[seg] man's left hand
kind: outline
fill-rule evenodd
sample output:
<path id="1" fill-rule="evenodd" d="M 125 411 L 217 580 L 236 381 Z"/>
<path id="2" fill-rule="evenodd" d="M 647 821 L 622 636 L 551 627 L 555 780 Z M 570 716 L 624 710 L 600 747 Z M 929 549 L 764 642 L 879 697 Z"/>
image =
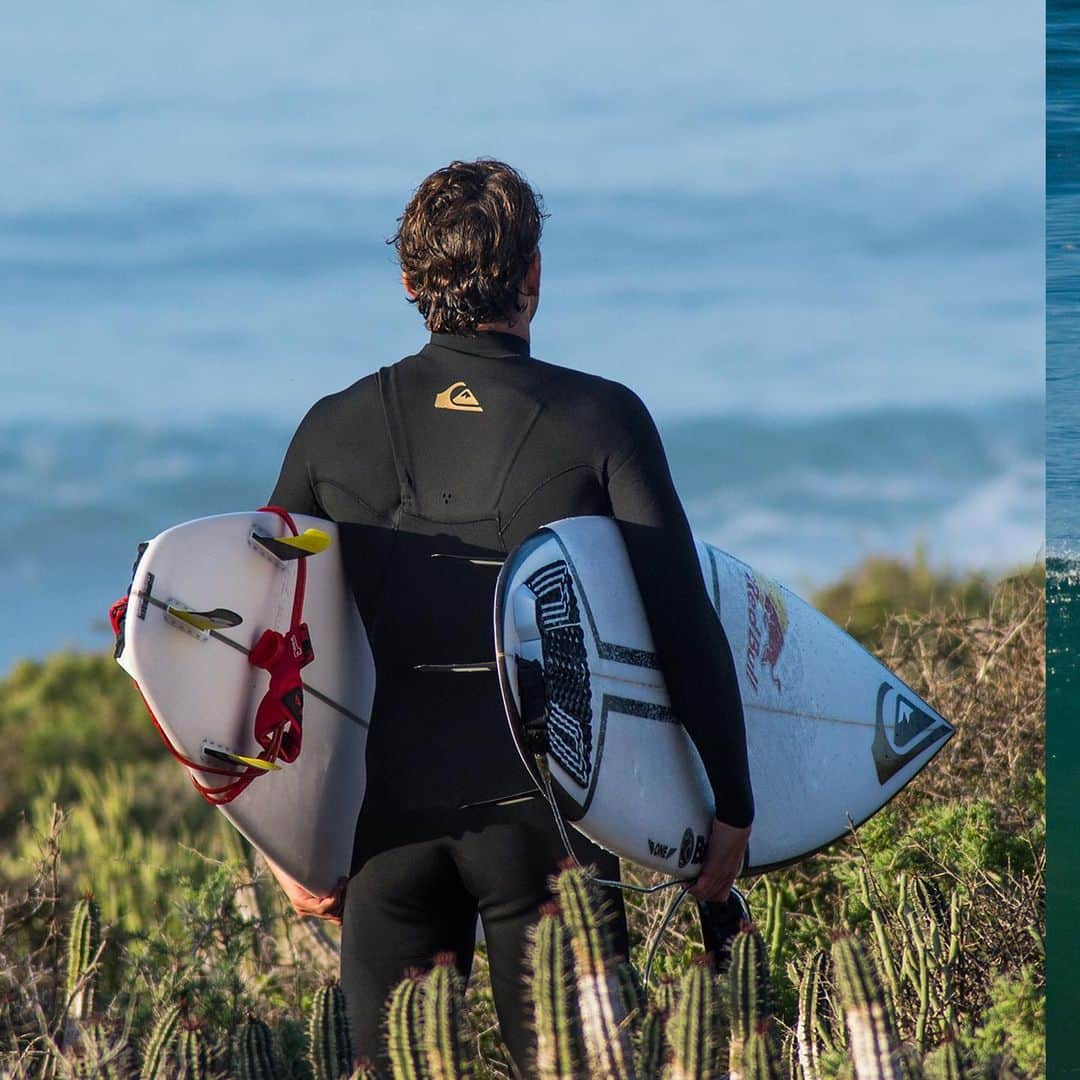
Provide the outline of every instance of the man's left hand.
<path id="1" fill-rule="evenodd" d="M 690 888 L 690 894 L 703 901 L 727 902 L 731 888 L 742 869 L 751 830 L 750 827 L 736 828 L 714 820 L 705 853 L 702 870 Z"/>
<path id="2" fill-rule="evenodd" d="M 282 888 L 296 913 L 301 916 L 311 916 L 321 918 L 341 926 L 347 880 L 343 876 L 331 893 L 324 895 L 313 894 L 268 858 L 264 856 L 268 865 Z"/>

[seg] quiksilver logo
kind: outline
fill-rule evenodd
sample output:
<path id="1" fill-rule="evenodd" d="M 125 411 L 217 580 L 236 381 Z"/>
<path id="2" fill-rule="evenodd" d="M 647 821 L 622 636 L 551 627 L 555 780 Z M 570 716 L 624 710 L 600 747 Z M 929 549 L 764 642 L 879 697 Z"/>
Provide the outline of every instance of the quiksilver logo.
<path id="1" fill-rule="evenodd" d="M 434 408 L 458 411 L 483 412 L 483 409 L 475 395 L 463 381 L 457 381 L 436 395 L 434 403 Z"/>
<path id="2" fill-rule="evenodd" d="M 930 714 L 916 702 L 888 683 L 882 683 L 878 690 L 875 729 L 872 751 L 879 783 L 883 785 L 924 752 L 937 744 L 939 748 L 954 732 L 952 726 L 938 716 Z M 888 728 L 892 728 L 892 738 L 888 732 Z"/>

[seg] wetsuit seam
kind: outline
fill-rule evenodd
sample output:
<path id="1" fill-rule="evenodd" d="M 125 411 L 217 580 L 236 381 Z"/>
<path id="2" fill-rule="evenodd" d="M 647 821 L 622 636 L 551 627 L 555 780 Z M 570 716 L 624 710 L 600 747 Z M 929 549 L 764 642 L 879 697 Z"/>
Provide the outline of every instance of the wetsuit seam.
<path id="1" fill-rule="evenodd" d="M 495 493 L 494 506 L 500 507 L 508 480 L 519 457 L 537 423 L 544 412 L 545 406 L 541 402 L 537 407 L 531 420 L 521 436 L 518 445 L 508 459 Z"/>
<path id="2" fill-rule="evenodd" d="M 612 470 L 605 469 L 607 486 L 609 486 L 621 470 L 635 458 L 639 453 L 639 448 L 634 447 L 620 463 Z"/>
<path id="3" fill-rule="evenodd" d="M 509 459 L 500 481 L 496 495 L 495 506 L 501 506 L 506 485 L 516 463 L 533 431 L 548 408 L 548 401 L 541 400 L 536 403 L 535 413 L 524 431 L 514 452 Z M 557 382 L 561 370 L 542 361 L 532 360 L 537 364 L 542 364 L 546 370 L 546 376 L 535 391 L 537 397 L 552 384 Z M 536 486 L 529 494 L 525 496 L 504 523 L 500 514 L 499 531 L 501 535 L 536 491 L 555 477 L 550 477 Z M 576 465 L 562 471 L 568 472 L 580 466 Z"/>
<path id="4" fill-rule="evenodd" d="M 335 480 L 322 479 L 312 483 L 312 490 L 317 502 L 321 508 L 323 504 L 318 495 L 318 488 L 325 485 L 336 489 L 370 512 L 374 516 L 383 521 L 393 523 L 394 515 L 377 509 L 354 492 Z"/>
<path id="5" fill-rule="evenodd" d="M 579 470 L 585 470 L 594 473 L 598 480 L 602 479 L 596 466 L 585 462 L 579 462 L 547 477 L 536 485 L 519 503 L 501 527 L 500 531 L 505 532 L 528 503 L 542 488 L 562 477 Z"/>
<path id="6" fill-rule="evenodd" d="M 514 453 L 510 456 L 499 483 L 495 496 L 495 507 L 501 506 L 505 488 L 514 467 L 535 427 L 547 409 L 547 403 L 544 399 L 536 403 L 534 415 L 523 432 Z M 537 396 L 556 380 L 557 376 L 555 371 L 547 372 L 547 378 L 542 381 L 537 389 Z M 500 519 L 499 530 L 501 535 L 505 527 Z M 523 504 L 519 504 L 511 518 L 515 515 Z"/>
<path id="7" fill-rule="evenodd" d="M 318 510 L 326 517 L 325 507 L 319 497 L 316 484 L 313 479 L 310 460 L 305 460 L 304 467 L 305 475 L 312 500 Z"/>

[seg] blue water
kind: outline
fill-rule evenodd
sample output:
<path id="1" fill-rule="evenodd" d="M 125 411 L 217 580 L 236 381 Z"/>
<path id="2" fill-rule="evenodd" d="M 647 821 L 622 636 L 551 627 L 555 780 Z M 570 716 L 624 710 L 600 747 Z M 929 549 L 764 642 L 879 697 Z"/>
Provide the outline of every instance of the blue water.
<path id="1" fill-rule="evenodd" d="M 872 550 L 909 554 L 923 540 L 937 566 L 996 569 L 1035 559 L 1043 542 L 1042 23 L 1019 4 L 917 2 L 888 9 L 842 0 L 824 16 L 814 5 L 678 6 L 551 3 L 535 8 L 330 3 L 313 12 L 278 3 L 122 3 L 27 7 L 0 37 L 0 144 L 6 148 L 0 234 L 0 484 L 7 520 L 27 537 L 0 565 L 0 631 L 0 669 L 20 655 L 107 640 L 92 624 L 124 586 L 135 542 L 182 518 L 258 504 L 268 493 L 291 429 L 313 399 L 417 348 L 425 334 L 401 292 L 387 238 L 412 187 L 449 158 L 498 155 L 520 166 L 547 198 L 543 300 L 533 331 L 536 355 L 629 382 L 656 413 L 691 520 L 702 535 L 800 588 L 825 582 Z"/>
<path id="2" fill-rule="evenodd" d="M 1051 3 L 1047 21 L 1047 156 L 1046 285 L 1047 329 L 1047 587 L 1048 949 L 1047 972 L 1048 1076 L 1080 1075 L 1080 1033 L 1074 1020 L 1080 997 L 1075 976 L 1080 950 L 1076 913 L 1080 903 L 1080 852 L 1076 843 L 1080 828 L 1080 733 L 1076 720 L 1080 707 L 1080 511 L 1076 495 L 1080 476 L 1080 209 L 1080 14 L 1074 5 Z"/>
<path id="3" fill-rule="evenodd" d="M 1046 255 L 1047 503 L 1047 538 L 1055 554 L 1080 557 L 1080 499 L 1075 498 L 1080 486 L 1080 318 L 1077 313 L 1080 296 L 1080 13 L 1071 10 L 1069 5 L 1053 4 L 1048 12 L 1047 185 Z"/>

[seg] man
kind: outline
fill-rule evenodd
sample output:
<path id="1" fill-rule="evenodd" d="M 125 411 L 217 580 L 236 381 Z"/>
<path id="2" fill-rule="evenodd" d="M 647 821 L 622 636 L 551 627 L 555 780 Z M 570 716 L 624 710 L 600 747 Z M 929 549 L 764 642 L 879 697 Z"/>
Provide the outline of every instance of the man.
<path id="1" fill-rule="evenodd" d="M 522 978 L 524 935 L 548 895 L 547 880 L 565 855 L 548 806 L 539 796 L 511 741 L 494 672 L 447 670 L 493 659 L 492 604 L 498 561 L 546 522 L 573 515 L 610 514 L 620 522 L 677 713 L 696 743 L 715 791 L 717 816 L 693 893 L 702 900 L 724 900 L 743 862 L 753 812 L 739 687 L 725 636 L 705 592 L 687 521 L 672 484 L 660 439 L 645 406 L 623 385 L 531 358 L 529 329 L 540 300 L 542 203 L 519 174 L 502 162 L 454 162 L 423 181 L 400 218 L 395 242 L 405 289 L 433 335 L 421 351 L 317 403 L 301 423 L 286 456 L 271 503 L 338 522 L 348 576 L 376 658 L 377 687 L 367 751 L 368 785 L 357 826 L 353 866 L 344 896 L 315 897 L 278 874 L 298 912 L 343 920 L 342 979 L 357 1054 L 376 1058 L 385 996 L 409 967 L 429 965 L 435 952 L 451 951 L 468 974 L 477 912 L 483 921 L 498 1015 L 505 1040 L 519 1072 L 530 1069 L 532 1046 Z M 578 857 L 615 877 L 617 859 L 582 840 Z M 627 952 L 625 916 L 616 894 L 616 947 Z"/>

